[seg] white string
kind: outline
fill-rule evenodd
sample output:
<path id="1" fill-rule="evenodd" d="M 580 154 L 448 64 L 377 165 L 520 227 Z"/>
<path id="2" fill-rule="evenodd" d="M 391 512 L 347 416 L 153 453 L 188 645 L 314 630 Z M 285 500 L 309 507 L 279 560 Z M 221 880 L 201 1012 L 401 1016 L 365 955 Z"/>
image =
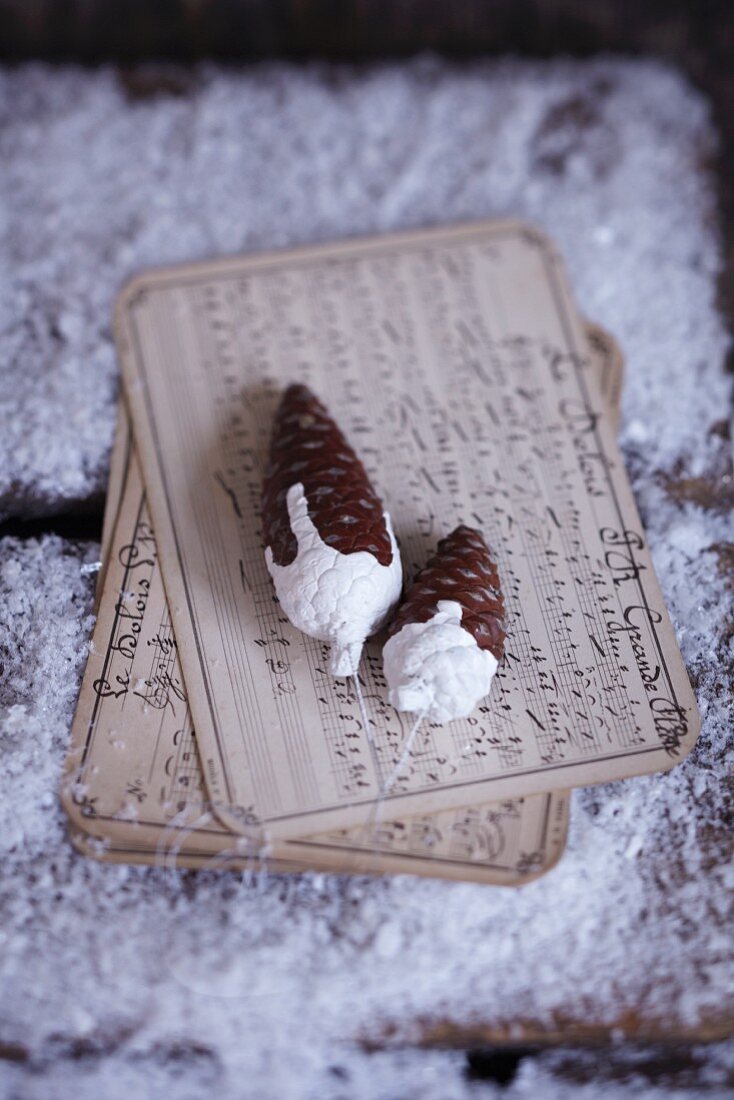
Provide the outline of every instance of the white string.
<path id="1" fill-rule="evenodd" d="M 233 862 L 244 863 L 239 871 L 241 883 L 247 888 L 254 887 L 257 893 L 263 893 L 267 886 L 269 878 L 269 867 L 268 862 L 272 845 L 271 837 L 264 828 L 258 838 L 245 835 L 237 835 L 234 845 L 223 848 L 207 860 L 205 866 L 207 870 L 217 870 L 228 869 Z M 220 808 L 230 811 L 235 808 L 224 806 Z"/>
<path id="2" fill-rule="evenodd" d="M 358 664 L 351 676 L 353 683 L 362 721 L 366 735 L 372 749 L 376 749 L 371 729 L 365 701 L 360 682 L 358 670 L 359 666 Z"/>
<path id="3" fill-rule="evenodd" d="M 248 837 L 238 837 L 235 846 L 223 847 L 206 860 L 204 867 L 209 870 L 219 870 L 225 868 L 234 860 L 244 860 L 243 880 L 248 887 L 253 881 L 259 892 L 264 889 L 268 876 L 269 837 L 265 834 L 257 849 L 252 847 L 252 839 Z M 192 808 L 188 803 L 163 826 L 156 845 L 154 866 L 174 872 L 178 869 L 178 857 L 188 838 L 198 830 L 214 820 L 211 811 L 205 811 L 192 821 L 190 817 Z M 244 842 L 245 851 L 241 850 Z"/>
<path id="4" fill-rule="evenodd" d="M 376 746 L 370 725 L 366 705 L 359 678 L 359 662 L 351 675 L 363 725 L 370 749 L 376 778 L 380 787 L 380 792 L 376 801 L 373 805 L 363 830 L 366 839 L 366 843 L 373 854 L 376 850 L 376 842 L 375 833 L 379 823 L 379 814 L 383 798 L 383 792 Z"/>
<path id="5" fill-rule="evenodd" d="M 362 721 L 370 749 L 375 776 L 380 787 L 381 792 L 379 797 L 382 797 L 381 775 L 377 747 L 373 735 L 358 672 L 359 663 L 352 674 L 352 679 Z"/>
<path id="6" fill-rule="evenodd" d="M 155 857 L 155 864 L 157 868 L 173 871 L 177 870 L 177 857 L 187 838 L 195 831 L 211 821 L 211 814 L 206 811 L 197 818 L 191 822 L 191 806 L 187 804 L 163 827 L 156 844 Z"/>
<path id="7" fill-rule="evenodd" d="M 397 779 L 401 770 L 409 755 L 426 714 L 426 708 L 417 715 L 405 742 L 399 759 L 382 785 L 365 824 L 363 830 L 370 856 L 374 856 L 379 859 L 380 851 L 378 831 L 381 824 L 386 804 L 386 795 Z"/>
<path id="8" fill-rule="evenodd" d="M 400 771 L 407 759 L 417 736 L 418 732 L 427 712 L 427 708 L 424 708 L 418 715 L 413 725 L 405 742 L 400 758 L 385 781 L 380 794 L 380 798 L 383 799 L 398 777 Z"/>

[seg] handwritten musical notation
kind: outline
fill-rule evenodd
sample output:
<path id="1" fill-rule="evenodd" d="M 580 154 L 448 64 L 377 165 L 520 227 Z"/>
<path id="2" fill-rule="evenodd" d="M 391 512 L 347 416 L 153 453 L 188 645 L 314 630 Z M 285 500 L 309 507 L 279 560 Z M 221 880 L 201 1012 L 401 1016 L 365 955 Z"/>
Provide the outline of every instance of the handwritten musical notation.
<path id="1" fill-rule="evenodd" d="M 107 566 L 101 578 L 98 621 L 75 723 L 63 794 L 76 844 L 88 853 L 102 858 L 190 866 L 270 867 L 275 870 L 331 869 L 392 870 L 503 884 L 525 883 L 551 867 L 564 848 L 568 821 L 568 796 L 562 792 L 390 821 L 376 821 L 373 827 L 305 837 L 261 851 L 226 830 L 213 813 L 200 760 L 139 468 L 133 447 L 116 445 L 112 464 L 125 463 L 124 477 L 114 468 L 107 505 L 116 520 L 106 527 L 102 551 Z M 123 438 L 130 434 L 123 408 L 118 431 Z"/>
<path id="2" fill-rule="evenodd" d="M 360 671 L 371 729 L 365 731 L 351 683 L 327 676 L 324 647 L 298 633 L 280 612 L 264 564 L 258 517 L 259 496 L 272 413 L 284 384 L 302 378 L 322 395 L 357 447 L 391 512 L 408 574 L 425 562 L 439 537 L 461 520 L 481 527 L 497 556 L 508 612 L 507 654 L 488 699 L 466 720 L 425 730 L 386 799 L 388 817 L 449 809 L 670 767 L 692 747 L 700 720 L 653 570 L 586 340 L 556 255 L 542 236 L 515 222 L 486 224 L 162 271 L 134 282 L 119 301 L 117 336 L 182 666 L 212 802 L 228 828 L 281 838 L 361 825 L 372 812 L 406 738 L 406 721 L 386 704 L 378 645 L 369 645 Z"/>

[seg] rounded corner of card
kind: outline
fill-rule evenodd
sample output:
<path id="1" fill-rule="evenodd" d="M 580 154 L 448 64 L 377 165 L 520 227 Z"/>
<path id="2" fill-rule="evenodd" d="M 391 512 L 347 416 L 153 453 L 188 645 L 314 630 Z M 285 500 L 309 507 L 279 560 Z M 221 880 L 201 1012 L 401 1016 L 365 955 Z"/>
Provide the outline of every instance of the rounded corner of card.
<path id="1" fill-rule="evenodd" d="M 125 280 L 116 296 L 114 306 L 114 316 L 116 325 L 120 324 L 125 315 L 136 308 L 143 302 L 155 283 L 155 272 L 150 270 L 136 273 Z"/>
<path id="2" fill-rule="evenodd" d="M 519 239 L 531 247 L 545 253 L 553 260 L 557 262 L 559 258 L 558 248 L 548 234 L 535 223 L 524 219 L 512 219 L 509 224 Z"/>

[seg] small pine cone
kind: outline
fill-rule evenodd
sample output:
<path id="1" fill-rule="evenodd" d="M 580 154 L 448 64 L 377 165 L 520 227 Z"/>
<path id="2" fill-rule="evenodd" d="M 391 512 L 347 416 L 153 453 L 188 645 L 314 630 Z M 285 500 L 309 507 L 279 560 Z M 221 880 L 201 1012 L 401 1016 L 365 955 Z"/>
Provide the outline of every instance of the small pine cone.
<path id="1" fill-rule="evenodd" d="M 333 644 L 331 668 L 335 676 L 355 673 L 364 640 L 381 625 L 399 597 L 403 574 L 390 520 L 370 482 L 363 465 L 322 404 L 306 386 L 298 384 L 288 387 L 276 412 L 271 439 L 268 471 L 263 484 L 262 514 L 267 563 L 284 611 L 299 630 Z"/>
<path id="2" fill-rule="evenodd" d="M 292 384 L 285 392 L 276 413 L 271 438 L 268 471 L 263 485 L 262 513 L 265 542 L 271 549 L 275 563 L 284 566 L 294 561 L 298 550 L 297 541 L 290 524 L 287 503 L 288 490 L 296 483 L 302 483 L 310 517 L 324 542 L 344 554 L 366 551 L 374 555 L 382 566 L 391 564 L 393 552 L 382 505 L 370 482 L 362 463 L 320 401 L 304 384 Z"/>
<path id="3" fill-rule="evenodd" d="M 485 540 L 480 532 L 465 525 L 460 525 L 440 542 L 434 555 L 419 573 L 407 593 L 390 627 L 389 634 L 394 636 L 407 622 L 426 622 L 434 615 L 439 600 L 453 600 L 462 606 L 462 627 L 472 634 L 480 648 L 488 650 L 499 660 L 503 652 L 505 636 L 504 621 L 504 605 L 497 569 Z"/>
<path id="4" fill-rule="evenodd" d="M 505 646 L 504 607 L 497 569 L 481 533 L 462 524 L 439 543 L 436 553 L 417 576 L 391 625 L 384 653 L 384 663 L 391 703 L 401 710 L 424 711 L 432 721 L 444 722 L 470 714 L 479 699 L 486 695 Z"/>

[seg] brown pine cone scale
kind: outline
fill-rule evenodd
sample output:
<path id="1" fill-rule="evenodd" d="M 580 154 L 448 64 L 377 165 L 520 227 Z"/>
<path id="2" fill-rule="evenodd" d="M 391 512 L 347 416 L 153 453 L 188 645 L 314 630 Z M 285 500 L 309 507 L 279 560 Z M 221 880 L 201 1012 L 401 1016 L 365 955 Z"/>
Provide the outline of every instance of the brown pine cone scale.
<path id="1" fill-rule="evenodd" d="M 436 614 L 439 601 L 452 600 L 462 607 L 461 626 L 472 634 L 480 648 L 490 651 L 498 661 L 502 656 L 506 634 L 504 622 L 504 604 L 497 568 L 484 538 L 479 531 L 461 524 L 439 543 L 436 552 L 416 577 L 390 626 L 389 636 L 396 635 L 405 624 L 427 622 Z"/>
<path id="2" fill-rule="evenodd" d="M 263 484 L 262 513 L 264 539 L 277 565 L 286 566 L 294 562 L 298 552 L 297 540 L 291 529 L 287 505 L 287 492 L 295 484 L 302 483 L 310 517 L 324 543 L 345 555 L 367 550 L 384 566 L 391 564 L 393 553 L 381 502 L 373 488 L 362 463 L 322 403 L 304 384 L 293 384 L 287 388 L 276 412 L 271 439 L 268 470 Z"/>

